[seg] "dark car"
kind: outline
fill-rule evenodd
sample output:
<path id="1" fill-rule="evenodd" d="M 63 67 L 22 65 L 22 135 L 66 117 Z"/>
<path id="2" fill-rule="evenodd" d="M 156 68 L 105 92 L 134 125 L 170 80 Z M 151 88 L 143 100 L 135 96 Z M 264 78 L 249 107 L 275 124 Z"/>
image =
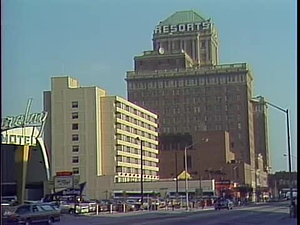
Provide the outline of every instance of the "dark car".
<path id="1" fill-rule="evenodd" d="M 217 200 L 214 206 L 215 206 L 215 210 L 226 209 L 233 209 L 233 202 L 228 199 L 220 199 L 218 200 Z"/>
<path id="2" fill-rule="evenodd" d="M 24 224 L 26 225 L 43 222 L 44 223 L 51 224 L 54 222 L 60 221 L 60 211 L 55 207 L 49 204 L 25 204 L 13 208 L 4 215 L 4 224 Z"/>

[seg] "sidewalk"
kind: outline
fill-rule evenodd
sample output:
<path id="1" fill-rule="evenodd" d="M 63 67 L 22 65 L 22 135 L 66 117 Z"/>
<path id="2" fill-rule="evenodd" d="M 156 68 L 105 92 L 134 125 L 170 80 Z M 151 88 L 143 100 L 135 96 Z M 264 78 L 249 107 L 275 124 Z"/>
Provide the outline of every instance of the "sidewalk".
<path id="1" fill-rule="evenodd" d="M 102 212 L 97 215 L 95 213 L 82 215 L 80 216 L 86 216 L 97 217 L 101 216 L 110 217 L 114 217 L 138 215 L 149 215 L 154 214 L 158 215 L 175 214 L 180 214 L 187 213 L 198 212 L 203 211 L 214 210 L 214 207 L 205 207 L 204 209 L 200 208 L 197 208 L 191 209 L 188 211 L 187 212 L 185 208 L 177 209 L 173 209 L 175 210 L 169 209 L 164 209 L 154 210 L 132 211 L 124 213 L 120 212 L 115 212 L 111 213 L 107 212 Z"/>

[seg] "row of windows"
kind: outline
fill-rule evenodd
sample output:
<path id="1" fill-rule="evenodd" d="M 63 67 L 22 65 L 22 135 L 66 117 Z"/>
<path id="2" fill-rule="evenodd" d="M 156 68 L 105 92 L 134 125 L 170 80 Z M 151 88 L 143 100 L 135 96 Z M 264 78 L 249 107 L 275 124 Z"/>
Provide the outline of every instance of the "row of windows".
<path id="1" fill-rule="evenodd" d="M 134 124 L 156 132 L 156 128 L 153 126 L 147 123 L 145 123 L 142 121 L 136 119 L 127 115 L 121 114 L 122 113 L 117 113 L 116 116 L 118 118 L 129 122 Z"/>
<path id="2" fill-rule="evenodd" d="M 181 105 L 182 103 L 184 104 L 197 103 L 211 103 L 215 102 L 219 103 L 226 102 L 231 102 L 240 101 L 240 95 L 230 96 L 230 97 L 225 95 L 223 99 L 223 102 L 221 96 L 215 96 L 215 98 L 214 100 L 211 96 L 195 97 L 187 97 L 180 99 L 182 98 L 176 98 L 165 100 L 166 99 L 159 100 L 158 98 L 156 99 L 150 99 L 146 101 L 142 101 L 144 102 L 141 104 L 154 105 L 158 105 L 160 104 L 164 106 L 167 105 Z"/>
<path id="3" fill-rule="evenodd" d="M 140 178 L 134 177 L 117 177 L 116 179 L 115 177 L 115 181 L 116 183 L 120 183 L 127 182 L 125 183 L 130 182 L 135 182 L 140 181 Z M 145 177 L 142 179 L 145 181 L 152 181 L 153 179 Z M 157 176 L 156 174 L 155 176 Z"/>
<path id="4" fill-rule="evenodd" d="M 140 149 L 135 148 L 127 146 L 121 145 L 117 145 L 116 149 L 119 151 L 127 152 L 133 154 L 140 155 Z M 152 152 L 144 151 L 143 150 L 143 155 L 147 157 L 157 158 L 157 154 Z"/>
<path id="5" fill-rule="evenodd" d="M 214 121 L 221 122 L 222 120 L 222 115 L 201 115 L 194 115 L 196 116 L 186 117 L 178 117 L 180 116 L 174 117 L 166 117 L 162 119 L 162 123 L 164 124 L 177 123 L 182 121 L 183 122 L 188 122 L 199 121 L 203 120 L 204 121 Z M 229 114 L 231 115 L 225 115 L 225 120 L 228 121 L 233 121 L 237 120 L 240 121 L 241 119 L 241 115 L 239 114 L 236 115 L 236 117 L 235 119 L 235 115 Z"/>
<path id="6" fill-rule="evenodd" d="M 241 105 L 239 104 L 230 104 L 228 105 L 214 105 L 198 106 L 193 108 L 189 107 L 183 107 L 185 106 L 179 107 L 180 106 L 173 108 L 175 107 L 166 107 L 163 109 L 163 113 L 166 114 L 174 114 L 189 113 L 193 112 L 195 113 L 199 113 L 203 111 L 236 111 L 234 110 L 240 111 L 241 109 Z"/>
<path id="7" fill-rule="evenodd" d="M 140 141 L 136 138 L 131 137 L 121 134 L 117 134 L 116 137 L 117 135 L 117 140 L 120 140 L 125 141 L 130 143 L 139 144 L 140 144 Z M 146 141 L 141 142 L 143 143 L 143 146 L 148 147 L 153 149 L 157 149 L 157 146 L 154 144 L 150 143 Z"/>
<path id="8" fill-rule="evenodd" d="M 174 89 L 161 89 L 141 91 L 136 92 L 134 91 L 130 92 L 135 96 L 133 97 L 139 97 L 168 96 L 173 96 L 194 95 L 203 95 L 206 93 L 210 95 L 213 93 L 211 92 L 229 95 L 232 94 L 234 98 L 236 94 L 237 91 L 238 93 L 241 89 L 242 88 L 238 85 L 234 85 L 236 86 L 227 86 L 217 87 L 219 86 L 212 87 L 208 87 L 190 88 L 186 88 L 178 89 L 180 88 Z M 136 95 L 140 94 L 139 95 L 139 96 Z"/>
<path id="9" fill-rule="evenodd" d="M 148 138 L 154 140 L 158 141 L 157 140 L 157 136 L 148 133 L 137 129 L 123 124 L 118 124 L 116 125 L 117 129 L 120 129 L 137 135 Z"/>
<path id="10" fill-rule="evenodd" d="M 242 128 L 242 127 L 241 123 L 237 123 L 236 127 L 234 124 L 229 125 L 227 124 L 204 124 L 203 124 L 183 126 L 173 126 L 171 127 L 165 126 L 161 128 L 160 129 L 161 132 L 166 133 L 180 133 L 191 132 L 192 130 L 197 131 L 205 131 L 224 130 L 241 130 Z M 242 136 L 238 136 L 239 140 L 241 137 Z"/>
<path id="11" fill-rule="evenodd" d="M 176 87 L 193 86 L 210 85 L 215 84 L 219 84 L 240 83 L 244 83 L 246 80 L 246 75 L 242 74 L 238 75 L 214 76 L 205 77 L 203 75 L 202 77 L 188 78 L 184 78 L 161 80 L 153 80 L 145 82 L 146 81 L 139 81 L 129 82 L 129 89 L 142 89 L 163 88 Z"/>
<path id="12" fill-rule="evenodd" d="M 122 103 L 118 102 L 116 104 L 117 107 L 127 111 L 143 118 L 152 122 L 156 123 L 156 119 L 153 117 L 149 115 L 134 108 Z"/>
<path id="13" fill-rule="evenodd" d="M 139 165 L 141 164 L 141 160 L 140 159 L 124 156 L 120 156 L 119 154 L 116 158 L 118 162 L 122 162 L 135 164 L 139 164 Z M 157 167 L 158 165 L 158 163 L 145 160 L 143 160 L 143 165 L 148 166 Z"/>
<path id="14" fill-rule="evenodd" d="M 119 173 L 124 173 L 137 174 L 141 174 L 141 169 L 136 168 L 132 168 L 128 167 L 117 166 L 116 168 L 116 172 Z M 144 175 L 148 175 L 157 176 L 157 171 L 147 170 L 148 169 L 143 169 L 143 173 Z"/>

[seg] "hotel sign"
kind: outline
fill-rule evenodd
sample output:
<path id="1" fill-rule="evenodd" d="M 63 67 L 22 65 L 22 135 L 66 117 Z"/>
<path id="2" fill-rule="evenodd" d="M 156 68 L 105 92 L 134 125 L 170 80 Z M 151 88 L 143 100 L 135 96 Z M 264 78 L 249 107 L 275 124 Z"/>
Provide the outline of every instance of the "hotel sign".
<path id="1" fill-rule="evenodd" d="M 23 145 L 36 146 L 36 137 L 31 136 L 27 135 L 22 135 L 21 130 L 19 135 L 15 133 L 11 134 L 7 132 L 2 132 L 1 137 L 1 142 L 2 144 L 17 145 Z"/>
<path id="2" fill-rule="evenodd" d="M 156 26 L 156 28 L 154 31 L 155 34 L 164 34 L 181 32 L 192 31 L 198 31 L 205 30 L 211 28 L 211 23 L 207 21 L 200 23 L 192 23 L 184 24 L 170 25 Z"/>
<path id="3" fill-rule="evenodd" d="M 40 134 L 42 133 L 47 116 L 47 112 L 33 113 L 29 113 L 30 108 L 32 99 L 29 99 L 26 109 L 25 114 L 23 114 L 15 116 L 8 116 L 4 118 L 1 119 L 1 132 L 15 128 L 20 128 L 20 127 L 24 128 L 29 126 L 40 127 Z"/>
<path id="4" fill-rule="evenodd" d="M 29 99 L 26 108 L 25 113 L 15 116 L 8 116 L 1 119 L 1 144 L 24 145 L 35 146 L 37 142 L 37 138 L 41 137 L 43 131 L 47 116 L 47 112 L 33 113 L 29 113 L 30 110 L 32 99 Z"/>

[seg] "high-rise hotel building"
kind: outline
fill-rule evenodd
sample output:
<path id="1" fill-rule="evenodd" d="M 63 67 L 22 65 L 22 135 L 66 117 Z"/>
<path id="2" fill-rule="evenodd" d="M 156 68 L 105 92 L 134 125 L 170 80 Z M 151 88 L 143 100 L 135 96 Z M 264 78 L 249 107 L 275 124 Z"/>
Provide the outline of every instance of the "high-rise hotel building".
<path id="1" fill-rule="evenodd" d="M 235 158 L 250 165 L 251 169 L 252 184 L 254 187 L 255 150 L 253 120 L 253 107 L 251 100 L 253 93 L 253 75 L 247 63 L 219 64 L 218 33 L 212 21 L 203 17 L 193 10 L 177 12 L 158 24 L 154 31 L 153 38 L 153 50 L 145 51 L 143 55 L 134 57 L 135 65 L 134 71 L 129 71 L 126 76 L 128 95 L 128 100 L 137 104 L 159 115 L 159 122 L 160 150 L 180 150 L 186 143 L 175 145 L 165 144 L 164 137 L 174 134 L 190 134 L 193 138 L 192 143 L 197 142 L 197 131 L 219 131 L 224 130 L 229 132 L 231 149 L 235 154 Z"/>
<path id="2" fill-rule="evenodd" d="M 157 115 L 134 104 L 118 96 L 109 96 L 106 91 L 94 86 L 90 87 L 85 87 L 79 86 L 78 80 L 68 77 L 53 77 L 51 80 L 51 91 L 44 91 L 44 110 L 49 113 L 49 119 L 46 124 L 45 131 L 45 140 L 47 148 L 51 150 L 51 165 L 52 177 L 56 172 L 65 171 L 73 171 L 74 174 L 80 175 L 80 182 L 87 182 L 87 193 L 90 197 L 97 198 L 103 197 L 103 192 L 109 190 L 113 189 L 114 183 L 139 181 L 141 172 L 141 145 L 140 140 L 142 140 L 143 164 L 143 179 L 146 181 L 158 180 L 158 150 Z"/>

